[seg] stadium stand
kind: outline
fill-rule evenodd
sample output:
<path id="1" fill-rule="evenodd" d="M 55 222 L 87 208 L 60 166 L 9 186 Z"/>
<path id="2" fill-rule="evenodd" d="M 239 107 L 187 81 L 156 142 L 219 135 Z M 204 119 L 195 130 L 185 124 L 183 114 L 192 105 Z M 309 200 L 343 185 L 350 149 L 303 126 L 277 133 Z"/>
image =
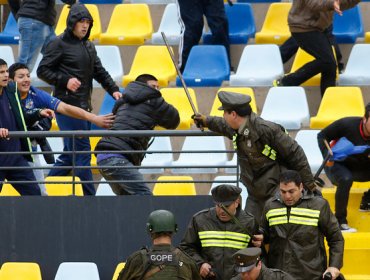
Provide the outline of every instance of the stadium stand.
<path id="1" fill-rule="evenodd" d="M 55 280 L 100 280 L 98 269 L 97 265 L 95 263 L 87 262 L 64 262 L 59 265 L 55 278 Z"/>
<path id="2" fill-rule="evenodd" d="M 97 189 L 96 194 L 96 196 L 116 196 L 116 195 L 112 190 L 110 186 L 106 181 L 104 177 L 102 177 Z"/>
<path id="3" fill-rule="evenodd" d="M 28 280 L 42 280 L 41 272 L 40 267 L 37 263 L 23 262 L 6 262 L 2 264 L 0 271 L 0 280 L 15 280 L 19 279 Z"/>
<path id="4" fill-rule="evenodd" d="M 4 29 L 0 34 L 0 44 L 18 44 L 19 42 L 20 34 L 17 25 L 17 23 L 12 13 L 9 13 L 9 15 Z"/>
<path id="5" fill-rule="evenodd" d="M 191 181 L 195 180 L 190 176 L 161 176 L 157 178 L 157 183 L 155 183 L 153 190 L 153 194 L 157 196 L 160 195 L 196 195 L 196 193 L 195 184 Z M 185 182 L 177 183 L 161 183 L 161 181 L 189 181 L 189 183 Z"/>
<path id="6" fill-rule="evenodd" d="M 73 177 L 71 176 L 53 176 L 51 177 L 47 177 L 45 178 L 46 184 L 45 183 L 46 190 L 49 196 L 71 196 L 69 195 L 83 196 L 83 193 L 82 186 L 79 182 L 80 182 L 80 177 L 75 177 L 74 179 L 76 183 L 73 189 Z M 57 182 L 61 182 L 62 183 L 57 183 Z"/>
<path id="7" fill-rule="evenodd" d="M 333 33 L 338 44 L 342 44 L 344 43 L 348 44 L 352 44 L 356 42 L 357 38 L 364 37 L 364 30 L 362 18 L 361 13 L 361 6 L 357 5 L 350 9 L 343 11 L 343 14 L 341 15 L 334 13 L 333 29 Z"/>
<path id="8" fill-rule="evenodd" d="M 322 163 L 323 159 L 323 158 L 317 143 L 317 135 L 319 131 L 320 130 L 306 130 L 302 129 L 297 132 L 297 133 L 295 137 L 296 142 L 302 147 L 307 157 L 312 173 L 316 173 L 316 172 Z"/>
<path id="9" fill-rule="evenodd" d="M 162 16 L 158 31 L 152 34 L 152 44 L 163 45 L 164 43 L 161 32 L 165 33 L 167 40 L 170 45 L 178 45 L 180 41 L 181 26 L 180 25 L 177 16 L 177 7 L 175 3 L 167 4 Z"/>
<path id="10" fill-rule="evenodd" d="M 144 174 L 164 174 L 164 168 L 160 168 L 162 166 L 168 166 L 172 165 L 173 160 L 172 147 L 170 137 L 163 136 L 165 137 L 153 137 L 153 141 L 148 149 L 146 154 L 141 164 L 142 167 L 149 166 L 158 166 L 159 168 L 143 168 L 139 171 Z M 164 151 L 168 153 L 155 153 L 160 151 Z"/>

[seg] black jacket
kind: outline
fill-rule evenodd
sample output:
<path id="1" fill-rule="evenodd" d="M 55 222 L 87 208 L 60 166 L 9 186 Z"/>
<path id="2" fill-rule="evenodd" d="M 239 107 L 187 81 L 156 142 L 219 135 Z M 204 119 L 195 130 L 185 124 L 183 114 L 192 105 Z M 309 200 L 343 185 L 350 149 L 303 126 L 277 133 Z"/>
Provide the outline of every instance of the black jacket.
<path id="1" fill-rule="evenodd" d="M 112 112 L 116 115 L 112 130 L 151 130 L 158 125 L 168 129 L 175 129 L 178 125 L 180 121 L 178 111 L 171 105 L 166 102 L 159 91 L 141 82 L 130 82 L 127 86 L 123 95 L 116 103 Z M 121 150 L 147 150 L 150 137 L 121 137 L 103 137 L 96 146 L 95 152 L 110 150 L 114 151 Z M 144 155 L 140 152 L 135 154 L 124 154 L 134 165 L 140 165 Z"/>
<path id="2" fill-rule="evenodd" d="M 17 18 L 22 17 L 31 18 L 42 22 L 50 26 L 54 26 L 56 22 L 56 16 L 57 14 L 55 8 L 55 0 L 22 0 L 24 1 L 16 0 L 9 0 L 8 2 L 10 7 L 13 14 Z M 61 1 L 67 4 L 74 4 L 77 0 L 63 0 Z"/>
<path id="3" fill-rule="evenodd" d="M 73 29 L 77 21 L 83 18 L 87 18 L 93 21 L 92 17 L 86 7 L 80 4 L 76 4 L 71 7 L 67 20 L 67 28 L 61 35 L 51 42 L 48 45 L 42 60 L 37 70 L 38 77 L 50 84 L 55 85 L 55 91 L 54 96 L 68 104 L 76 106 L 86 110 L 91 111 L 91 103 L 92 83 L 93 79 L 97 80 L 109 94 L 119 90 L 109 74 L 102 65 L 95 48 L 94 44 L 88 40 L 92 26 L 91 24 L 86 36 L 81 40 L 73 34 Z M 82 83 L 75 93 L 67 89 L 68 79 L 75 77 Z"/>

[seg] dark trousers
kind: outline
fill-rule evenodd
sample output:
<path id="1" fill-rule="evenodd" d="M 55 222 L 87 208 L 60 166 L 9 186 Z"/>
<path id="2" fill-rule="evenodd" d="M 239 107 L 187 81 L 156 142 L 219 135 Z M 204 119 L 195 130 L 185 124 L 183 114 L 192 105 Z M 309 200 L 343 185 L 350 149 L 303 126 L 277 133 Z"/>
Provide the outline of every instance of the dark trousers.
<path id="1" fill-rule="evenodd" d="M 335 86 L 336 72 L 337 65 L 332 48 L 332 45 L 326 32 L 311 31 L 313 32 L 292 33 L 293 38 L 295 39 L 299 47 L 300 47 L 315 58 L 314 60 L 305 64 L 295 72 L 283 77 L 282 82 L 283 86 L 297 86 L 319 73 L 321 73 L 321 81 L 320 88 L 322 97 L 327 87 Z"/>
<path id="2" fill-rule="evenodd" d="M 333 184 L 337 186 L 337 190 L 335 196 L 335 216 L 337 217 L 339 224 L 347 223 L 347 208 L 349 197 L 350 190 L 352 185 L 354 181 L 363 182 L 370 181 L 370 173 L 368 169 L 360 168 L 351 168 L 342 163 L 337 162 L 331 167 L 325 167 L 326 174 Z"/>
<path id="3" fill-rule="evenodd" d="M 31 169 L 25 169 L 27 168 L 19 170 L 0 170 L 0 192 L 2 189 L 3 182 L 6 178 L 9 181 L 37 181 Z M 41 195 L 41 192 L 38 183 L 12 183 L 12 186 L 22 195 Z M 30 167 L 28 161 L 21 155 L 14 155 L 8 158 L 7 156 L 7 161 L 1 163 L 6 165 L 6 166 Z"/>
<path id="4" fill-rule="evenodd" d="M 203 30 L 203 15 L 205 15 L 212 34 L 212 44 L 224 45 L 227 51 L 230 62 L 230 53 L 228 29 L 228 21 L 225 13 L 224 2 L 221 0 L 178 0 L 178 5 L 179 5 L 181 21 L 180 20 L 182 37 L 179 46 L 179 66 L 182 73 L 184 69 L 191 49 L 191 48 L 199 43 Z"/>

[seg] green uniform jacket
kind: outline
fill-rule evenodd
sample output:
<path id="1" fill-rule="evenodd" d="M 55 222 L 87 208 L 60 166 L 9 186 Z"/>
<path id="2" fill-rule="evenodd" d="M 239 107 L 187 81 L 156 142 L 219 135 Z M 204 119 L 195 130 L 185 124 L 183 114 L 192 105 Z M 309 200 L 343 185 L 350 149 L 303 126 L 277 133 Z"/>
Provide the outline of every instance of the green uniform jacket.
<path id="1" fill-rule="evenodd" d="M 305 154 L 302 148 L 288 135 L 283 127 L 275 123 L 267 121 L 252 113 L 251 116 L 246 118 L 246 122 L 241 126 L 237 132 L 230 127 L 223 118 L 217 117 L 207 117 L 207 125 L 210 130 L 221 134 L 233 140 L 234 146 L 237 150 L 238 161 L 240 165 L 241 179 L 243 183 L 248 189 L 248 194 L 258 200 L 266 200 L 274 195 L 279 184 L 279 176 L 281 172 L 286 169 L 296 170 L 300 175 L 305 186 L 310 189 L 315 189 L 314 180 Z"/>
<path id="2" fill-rule="evenodd" d="M 262 220 L 261 227 L 264 237 L 264 242 L 270 244 L 268 255 L 268 267 L 277 268 L 285 271 L 290 274 L 297 280 L 317 280 L 322 279 L 322 275 L 327 267 L 327 258 L 324 243 L 325 236 L 329 247 L 329 266 L 341 269 L 343 262 L 344 240 L 338 224 L 337 220 L 331 211 L 328 203 L 324 198 L 304 193 L 302 197 L 295 206 L 289 207 L 283 203 L 279 195 L 267 202 L 266 203 Z"/>
<path id="3" fill-rule="evenodd" d="M 176 252 L 179 264 L 178 268 L 178 272 L 174 275 L 170 277 L 166 276 L 161 277 L 160 275 L 161 271 L 157 272 L 156 279 L 171 280 L 179 280 L 177 279 L 187 280 L 191 279 L 196 280 L 202 280 L 201 276 L 199 275 L 199 271 L 194 261 L 185 253 L 180 250 L 175 250 L 176 248 L 170 245 L 164 244 L 162 245 L 154 245 L 151 252 L 155 253 L 166 252 Z M 128 258 L 124 268 L 121 272 L 117 280 L 141 280 L 144 275 L 144 271 L 148 263 L 148 259 L 143 259 L 143 249 L 135 252 Z M 156 267 L 154 265 L 150 265 L 146 272 L 150 271 L 152 269 Z"/>
<path id="4" fill-rule="evenodd" d="M 227 222 L 222 222 L 217 218 L 215 207 L 203 210 L 194 215 L 188 227 L 184 237 L 179 247 L 193 258 L 199 267 L 204 263 L 208 263 L 212 266 L 213 272 L 217 275 L 217 279 L 222 280 L 231 279 L 236 273 L 234 270 L 234 263 L 232 256 L 235 252 L 248 246 L 253 234 L 257 234 L 258 228 L 257 223 L 252 215 L 238 208 L 235 216 L 243 226 L 243 230 L 239 226 L 231 221 Z"/>
<path id="5" fill-rule="evenodd" d="M 278 269 L 273 269 L 267 268 L 262 262 L 262 267 L 259 275 L 257 279 L 255 280 L 295 280 L 294 278 L 287 273 Z M 242 279 L 240 275 L 240 274 L 237 276 L 232 278 L 231 280 L 240 280 Z"/>

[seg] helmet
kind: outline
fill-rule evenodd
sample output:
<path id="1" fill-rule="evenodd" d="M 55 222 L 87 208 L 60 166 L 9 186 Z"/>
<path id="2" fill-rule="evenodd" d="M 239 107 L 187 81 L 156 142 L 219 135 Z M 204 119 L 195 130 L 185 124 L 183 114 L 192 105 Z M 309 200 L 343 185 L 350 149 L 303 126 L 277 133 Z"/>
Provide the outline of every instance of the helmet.
<path id="1" fill-rule="evenodd" d="M 148 218 L 147 227 L 147 229 L 149 233 L 170 232 L 177 232 L 178 229 L 175 220 L 175 218 L 172 212 L 165 210 L 157 210 L 152 212 L 151 212 Z"/>

